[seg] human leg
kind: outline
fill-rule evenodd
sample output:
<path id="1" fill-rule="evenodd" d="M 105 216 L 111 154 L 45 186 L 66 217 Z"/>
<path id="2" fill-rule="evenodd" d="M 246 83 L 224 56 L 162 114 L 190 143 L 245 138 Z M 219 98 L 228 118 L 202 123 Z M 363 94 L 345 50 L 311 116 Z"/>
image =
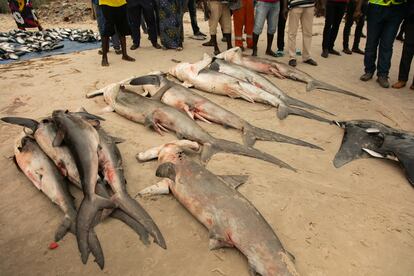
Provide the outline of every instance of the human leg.
<path id="1" fill-rule="evenodd" d="M 299 23 L 300 20 L 305 8 L 301 8 L 297 7 L 290 10 L 288 16 L 288 43 L 289 59 L 291 60 L 295 60 L 296 58 L 296 39 Z"/>

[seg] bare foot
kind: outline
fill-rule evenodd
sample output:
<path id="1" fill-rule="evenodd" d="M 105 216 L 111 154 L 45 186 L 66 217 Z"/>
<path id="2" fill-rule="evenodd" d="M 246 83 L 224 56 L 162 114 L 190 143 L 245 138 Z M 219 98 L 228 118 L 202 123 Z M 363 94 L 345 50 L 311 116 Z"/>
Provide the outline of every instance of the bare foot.
<path id="1" fill-rule="evenodd" d="M 102 58 L 101 65 L 105 67 L 109 66 L 108 59 L 106 58 Z"/>
<path id="2" fill-rule="evenodd" d="M 123 55 L 122 58 L 122 59 L 127 61 L 134 62 L 135 60 L 135 58 L 133 58 L 127 55 Z"/>

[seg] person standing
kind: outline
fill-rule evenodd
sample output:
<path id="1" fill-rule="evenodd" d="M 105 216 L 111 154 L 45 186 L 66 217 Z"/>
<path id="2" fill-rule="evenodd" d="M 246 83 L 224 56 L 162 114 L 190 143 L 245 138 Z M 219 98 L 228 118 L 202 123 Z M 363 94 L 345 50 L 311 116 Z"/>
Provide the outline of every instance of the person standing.
<path id="1" fill-rule="evenodd" d="M 12 15 L 16 23 L 18 28 L 22 30 L 26 30 L 26 28 L 38 28 L 39 31 L 42 31 L 43 29 L 37 17 L 32 5 L 32 0 L 7 0 Z"/>
<path id="2" fill-rule="evenodd" d="M 279 0 L 257 0 L 255 7 L 255 17 L 253 33 L 253 51 L 252 56 L 257 56 L 257 48 L 258 40 L 263 28 L 265 21 L 267 21 L 267 46 L 265 54 L 270 56 L 277 57 L 276 53 L 271 50 L 272 42 L 273 44 L 274 35 L 277 29 L 279 13 L 280 9 L 280 4 Z"/>
<path id="3" fill-rule="evenodd" d="M 348 4 L 346 14 L 345 25 L 343 31 L 343 52 L 350 55 L 352 52 L 364 55 L 364 51 L 359 48 L 360 40 L 362 36 L 362 32 L 364 25 L 365 21 L 365 17 L 367 5 L 367 0 L 363 0 L 362 13 L 361 17 L 356 21 L 356 27 L 354 35 L 354 40 L 352 50 L 349 47 L 349 38 L 352 26 L 354 22 L 354 18 L 353 16 L 355 11 L 356 5 L 356 0 L 350 0 Z"/>
<path id="4" fill-rule="evenodd" d="M 285 1 L 281 1 L 280 4 L 280 9 L 278 21 L 277 34 L 277 49 L 278 49 L 276 53 L 277 56 L 280 57 L 284 55 L 284 48 L 285 44 L 284 42 L 285 34 L 286 18 L 283 12 L 284 12 L 285 8 Z"/>
<path id="5" fill-rule="evenodd" d="M 364 59 L 365 72 L 360 78 L 360 80 L 365 81 L 372 79 L 375 71 L 377 70 L 377 81 L 382 88 L 389 88 L 389 83 L 388 78 L 392 55 L 394 41 L 398 31 L 398 29 L 405 15 L 405 6 L 406 0 L 370 0 L 367 9 L 367 38 Z M 359 0 L 355 13 L 355 17 L 360 18 L 361 12 L 362 0 Z M 377 51 L 378 53 L 378 61 L 377 58 Z"/>
<path id="6" fill-rule="evenodd" d="M 157 49 L 161 48 L 157 41 L 157 30 L 155 18 L 154 7 L 153 1 L 147 0 L 127 0 L 127 7 L 128 19 L 131 30 L 131 34 L 133 42 L 133 44 L 130 49 L 134 50 L 140 47 L 140 40 L 141 36 L 140 32 L 141 22 L 141 15 L 143 14 L 147 25 L 149 37 L 153 47 Z"/>
<path id="7" fill-rule="evenodd" d="M 247 48 L 253 49 L 253 38 L 254 12 L 254 7 L 253 0 L 239 0 L 230 5 L 230 8 L 233 12 L 234 35 L 235 37 L 235 46 L 240 48 L 244 51 L 243 42 L 243 27 L 246 34 L 246 38 Z"/>
<path id="8" fill-rule="evenodd" d="M 228 1 L 214 0 L 208 0 L 209 19 L 209 23 L 210 41 L 202 44 L 204 46 L 213 46 L 215 55 L 219 54 L 220 52 L 217 42 L 217 28 L 219 22 L 223 32 L 223 35 L 226 39 L 227 45 L 227 49 L 232 49 L 231 32 L 231 15 L 228 3 Z"/>
<path id="9" fill-rule="evenodd" d="M 109 66 L 107 55 L 109 48 L 109 38 L 115 34 L 115 30 L 118 32 L 121 46 L 122 54 L 122 59 L 128 61 L 135 61 L 135 59 L 127 55 L 126 40 L 125 36 L 130 34 L 129 23 L 128 25 L 127 15 L 126 0 L 99 0 L 99 4 L 102 10 L 103 15 L 105 20 L 102 36 L 102 59 L 101 66 Z"/>
<path id="10" fill-rule="evenodd" d="M 321 57 L 327 58 L 331 54 L 340 56 L 340 53 L 334 49 L 334 44 L 337 37 L 338 32 L 341 21 L 345 13 L 345 10 L 347 6 L 347 0 L 327 0 L 326 4 L 325 17 L 325 24 L 323 32 L 322 51 Z"/>
<path id="11" fill-rule="evenodd" d="M 200 29 L 197 22 L 196 1 L 194 0 L 188 0 L 188 5 L 187 3 L 188 11 L 190 16 L 192 31 L 193 29 L 194 38 L 201 40 L 204 40 L 206 37 L 206 35 L 200 31 Z"/>
<path id="12" fill-rule="evenodd" d="M 173 0 L 159 0 L 158 4 L 159 20 L 160 33 L 161 43 L 165 49 L 174 49 L 180 52 L 183 48 L 183 23 L 182 19 L 183 15 L 182 9 L 183 9 L 181 1 Z"/>
<path id="13" fill-rule="evenodd" d="M 302 58 L 304 63 L 314 66 L 317 66 L 317 62 L 312 59 L 310 52 L 311 48 L 312 36 L 313 21 L 315 9 L 315 0 L 284 0 L 286 5 L 290 9 L 284 11 L 285 17 L 288 12 L 288 38 L 289 60 L 289 65 L 293 66 L 297 66 L 296 55 L 296 38 L 298 29 L 300 21 L 302 28 L 302 42 L 303 40 Z M 322 0 L 317 0 L 317 12 L 319 12 L 322 7 L 320 1 Z"/>
<path id="14" fill-rule="evenodd" d="M 99 0 L 92 0 L 92 3 L 96 18 L 99 32 L 101 37 L 103 36 L 105 23 L 105 19 L 100 6 L 99 5 Z M 115 29 L 115 33 L 110 38 L 110 40 L 114 49 L 116 54 L 118 54 L 118 55 L 122 53 L 120 43 L 119 37 Z M 102 55 L 102 49 L 97 52 Z"/>
<path id="15" fill-rule="evenodd" d="M 400 62 L 399 71 L 398 81 L 391 87 L 399 89 L 405 86 L 409 78 L 409 73 L 414 54 L 414 1 L 411 1 L 409 5 L 409 10 L 408 8 L 409 13 L 404 22 L 405 26 L 405 34 L 403 48 Z M 414 76 L 413 78 L 413 82 L 410 88 L 414 90 Z"/>

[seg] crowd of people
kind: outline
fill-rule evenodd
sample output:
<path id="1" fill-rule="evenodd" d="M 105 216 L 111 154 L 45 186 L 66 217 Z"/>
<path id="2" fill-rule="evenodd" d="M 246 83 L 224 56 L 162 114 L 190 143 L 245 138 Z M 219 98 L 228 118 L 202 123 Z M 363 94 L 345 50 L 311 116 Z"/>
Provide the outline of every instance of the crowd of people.
<path id="1" fill-rule="evenodd" d="M 284 56 L 285 36 L 286 25 L 288 36 L 287 42 L 289 65 L 297 66 L 297 57 L 299 53 L 304 63 L 314 66 L 318 65 L 311 55 L 313 20 L 315 16 L 325 16 L 321 54 L 322 58 L 329 58 L 330 55 L 341 56 L 340 52 L 334 46 L 344 16 L 343 39 L 342 52 L 349 56 L 354 53 L 364 55 L 364 74 L 360 77 L 361 81 L 370 81 L 377 73 L 377 81 L 381 87 L 390 88 L 389 77 L 394 40 L 401 40 L 404 44 L 399 69 L 398 81 L 391 86 L 397 89 L 406 86 L 414 53 L 414 0 L 92 0 L 102 41 L 102 66 L 108 66 L 108 51 L 111 42 L 116 54 L 122 54 L 122 60 L 135 61 L 127 52 L 125 36 L 131 35 L 133 43 L 129 50 L 135 50 L 140 47 L 141 27 L 147 33 L 150 41 L 155 49 L 174 49 L 180 52 L 183 48 L 184 35 L 183 26 L 183 13 L 189 11 L 194 39 L 203 40 L 208 36 L 201 32 L 197 22 L 196 9 L 196 1 L 201 2 L 204 10 L 204 19 L 208 20 L 210 40 L 201 45 L 214 48 L 214 54 L 221 53 L 217 41 L 218 24 L 221 28 L 222 40 L 227 43 L 227 49 L 232 48 L 232 16 L 233 18 L 234 44 L 244 50 L 244 40 L 247 48 L 252 50 L 252 55 L 257 56 L 259 38 L 266 22 L 267 42 L 265 54 L 274 57 Z M 17 1 L 8 1 L 19 28 L 24 25 L 17 20 L 25 14 L 29 14 L 23 24 L 36 25 L 41 29 L 40 25 L 31 11 L 31 0 L 22 10 Z M 296 49 L 296 40 L 299 24 L 302 30 L 302 50 Z M 363 30 L 365 22 L 367 22 L 365 50 L 361 49 L 361 38 L 365 37 Z M 349 38 L 353 24 L 356 25 L 352 47 L 349 47 Z M 277 50 L 273 51 L 272 47 L 275 34 L 277 35 Z M 410 88 L 414 89 L 414 80 Z M 161 45 L 157 42 L 159 37 Z"/>

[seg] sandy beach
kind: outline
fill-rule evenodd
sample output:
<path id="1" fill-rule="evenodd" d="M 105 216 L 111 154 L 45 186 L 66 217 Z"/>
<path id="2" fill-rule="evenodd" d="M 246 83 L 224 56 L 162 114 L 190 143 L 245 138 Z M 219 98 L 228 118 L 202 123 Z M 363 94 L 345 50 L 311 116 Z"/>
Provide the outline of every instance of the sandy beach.
<path id="1" fill-rule="evenodd" d="M 208 164 L 208 169 L 218 174 L 248 174 L 251 178 L 238 190 L 252 202 L 270 224 L 287 250 L 295 256 L 297 271 L 302 275 L 414 275 L 414 191 L 399 166 L 385 160 L 361 159 L 350 163 L 339 169 L 333 167 L 332 160 L 342 141 L 343 131 L 338 127 L 291 115 L 282 122 L 277 118 L 273 107 L 197 92 L 237 114 L 254 125 L 308 141 L 325 149 L 321 151 L 281 143 L 257 142 L 256 147 L 283 160 L 298 169 L 296 173 L 258 160 L 226 154 L 216 154 Z M 133 231 L 117 221 L 109 219 L 95 228 L 105 254 L 105 268 L 101 272 L 90 256 L 87 266 L 81 263 L 75 237 L 69 233 L 60 243 L 57 249 L 49 251 L 48 246 L 53 240 L 55 230 L 63 218 L 62 212 L 31 184 L 24 174 L 19 172 L 12 160 L 14 139 L 21 131 L 21 127 L 0 123 L 0 257 L 0 275 L 218 275 L 248 275 L 248 265 L 244 256 L 235 249 L 222 249 L 211 252 L 208 248 L 208 232 L 172 195 L 149 198 L 135 197 L 154 219 L 165 237 L 168 249 L 164 250 L 153 243 L 148 246 L 143 245 Z M 0 116 L 18 116 L 36 118 L 48 116 L 55 109 L 75 110 L 82 106 L 92 113 L 99 113 L 106 105 L 102 97 L 86 99 L 84 94 L 134 75 L 140 75 L 157 70 L 166 71 L 175 64 L 172 59 L 192 62 L 201 59 L 204 52 L 212 55 L 212 48 L 201 47 L 202 42 L 187 38 L 192 34 L 189 18 L 186 13 L 184 51 L 155 50 L 144 35 L 140 49 L 128 52 L 137 60 L 133 63 L 125 62 L 112 51 L 109 55 L 110 67 L 100 67 L 100 59 L 97 49 L 0 66 Z M 372 101 L 365 101 L 335 93 L 318 90 L 306 93 L 304 84 L 289 80 L 271 79 L 288 94 L 336 114 L 335 120 L 368 119 L 376 120 L 397 128 L 414 131 L 414 91 L 407 87 L 399 90 L 381 88 L 374 80 L 364 83 L 358 79 L 363 72 L 363 55 L 330 56 L 327 60 L 320 57 L 322 40 L 323 18 L 316 18 L 314 24 L 312 53 L 319 66 L 315 67 L 304 64 L 298 58 L 298 68 L 326 82 L 368 97 Z M 102 125 L 111 134 L 126 139 L 119 147 L 123 156 L 128 191 L 133 197 L 142 189 L 159 181 L 155 174 L 157 162 L 137 163 L 135 154 L 146 149 L 176 139 L 172 134 L 161 135 L 114 113 L 105 113 Z M 203 128 L 216 137 L 241 142 L 240 132 L 200 122 Z M 402 43 L 395 41 L 390 83 L 397 80 Z M 10 15 L 0 15 L 0 31 L 7 31 L 16 27 Z M 96 28 L 95 22 L 91 20 L 77 25 L 59 24 L 65 27 Z M 259 56 L 265 56 L 265 34 L 260 37 Z M 199 23 L 202 31 L 208 34 L 208 26 L 199 11 Z M 342 24 L 335 48 L 342 51 Z M 71 189 L 79 204 L 81 197 L 79 191 Z M 301 47 L 301 34 L 296 44 Z M 220 42 L 220 49 L 225 50 L 225 44 Z M 361 40 L 361 49 L 365 44 L 365 39 Z M 288 62 L 286 55 L 281 61 Z M 53 27 L 45 22 L 44 27 Z M 413 75 L 411 71 L 409 85 Z"/>

